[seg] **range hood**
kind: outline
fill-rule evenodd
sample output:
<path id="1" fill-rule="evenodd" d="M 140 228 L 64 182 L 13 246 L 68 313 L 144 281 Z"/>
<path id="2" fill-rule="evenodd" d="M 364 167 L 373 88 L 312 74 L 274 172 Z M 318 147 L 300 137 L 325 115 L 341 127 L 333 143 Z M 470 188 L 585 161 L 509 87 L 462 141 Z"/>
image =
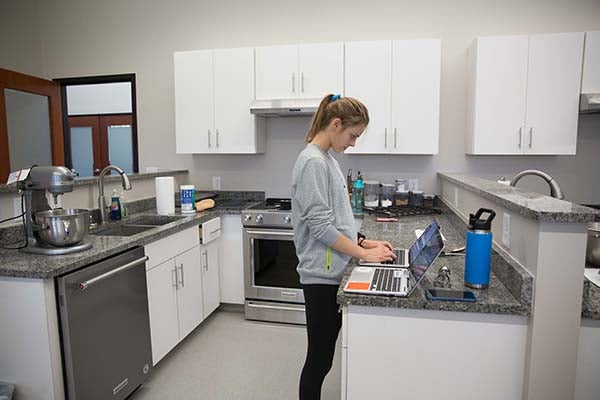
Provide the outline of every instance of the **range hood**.
<path id="1" fill-rule="evenodd" d="M 581 94 L 580 99 L 580 110 L 579 108 L 580 113 L 600 113 L 600 93 L 584 93 L 586 94 Z"/>
<path id="2" fill-rule="evenodd" d="M 258 116 L 267 117 L 279 117 L 302 116 L 309 116 L 314 114 L 318 108 L 321 99 L 274 99 L 270 100 L 255 100 L 250 107 L 250 112 Z"/>

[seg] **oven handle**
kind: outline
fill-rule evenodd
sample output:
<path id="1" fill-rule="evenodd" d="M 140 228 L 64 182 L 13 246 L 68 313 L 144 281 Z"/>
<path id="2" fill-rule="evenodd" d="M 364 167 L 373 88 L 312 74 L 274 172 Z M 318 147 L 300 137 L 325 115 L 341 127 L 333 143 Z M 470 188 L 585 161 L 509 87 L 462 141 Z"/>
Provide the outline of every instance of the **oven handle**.
<path id="1" fill-rule="evenodd" d="M 271 305 L 266 305 L 254 304 L 248 301 L 247 306 L 255 308 L 273 309 L 287 311 L 292 311 L 303 312 L 303 310 L 299 308 L 286 307 Z"/>
<path id="2" fill-rule="evenodd" d="M 293 236 L 293 231 L 287 231 L 283 232 L 281 231 L 261 230 L 246 230 L 246 233 L 250 234 L 259 235 L 269 235 L 286 236 L 290 237 Z"/>

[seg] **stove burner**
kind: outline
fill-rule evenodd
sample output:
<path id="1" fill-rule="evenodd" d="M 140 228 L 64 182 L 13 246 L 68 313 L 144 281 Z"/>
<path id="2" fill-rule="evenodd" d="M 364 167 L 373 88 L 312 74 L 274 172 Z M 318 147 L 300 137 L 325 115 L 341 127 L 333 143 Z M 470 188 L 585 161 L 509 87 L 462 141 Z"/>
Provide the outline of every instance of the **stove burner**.
<path id="1" fill-rule="evenodd" d="M 265 202 L 251 208 L 257 210 L 270 210 L 291 211 L 291 199 L 279 198 L 267 198 Z"/>
<path id="2" fill-rule="evenodd" d="M 387 208 L 379 207 L 364 207 L 363 210 L 371 215 L 384 215 L 390 217 L 395 217 L 416 216 L 421 215 L 442 214 L 442 211 L 438 208 L 415 206 L 392 206 Z"/>

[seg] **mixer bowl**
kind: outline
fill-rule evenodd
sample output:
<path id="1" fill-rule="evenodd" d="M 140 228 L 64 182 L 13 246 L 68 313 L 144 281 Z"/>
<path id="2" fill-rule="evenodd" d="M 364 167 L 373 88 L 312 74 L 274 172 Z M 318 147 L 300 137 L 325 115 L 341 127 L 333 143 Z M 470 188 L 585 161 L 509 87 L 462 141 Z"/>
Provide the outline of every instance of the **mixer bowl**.
<path id="1" fill-rule="evenodd" d="M 54 210 L 49 210 L 36 213 L 34 217 L 35 223 L 41 226 L 41 230 L 35 232 L 41 240 L 53 246 L 64 247 L 75 245 L 85 238 L 89 232 L 89 211 L 86 209 L 56 209 Z"/>

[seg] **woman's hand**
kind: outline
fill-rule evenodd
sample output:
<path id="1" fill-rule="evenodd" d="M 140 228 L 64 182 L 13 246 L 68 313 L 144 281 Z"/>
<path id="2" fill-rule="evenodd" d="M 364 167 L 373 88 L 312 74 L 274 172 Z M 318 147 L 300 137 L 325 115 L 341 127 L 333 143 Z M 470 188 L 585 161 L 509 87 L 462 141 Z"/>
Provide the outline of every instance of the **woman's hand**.
<path id="1" fill-rule="evenodd" d="M 391 245 L 387 242 L 374 241 L 368 240 L 364 240 L 362 243 L 364 247 L 366 242 L 370 242 L 367 246 L 374 244 L 373 247 L 368 248 L 364 248 L 363 255 L 361 257 L 363 261 L 370 262 L 376 262 L 391 261 L 396 258 Z"/>
<path id="2" fill-rule="evenodd" d="M 366 239 L 361 242 L 361 246 L 366 249 L 371 249 L 382 246 L 392 251 L 394 250 L 393 246 L 388 242 L 386 241 L 382 241 L 370 240 Z"/>

